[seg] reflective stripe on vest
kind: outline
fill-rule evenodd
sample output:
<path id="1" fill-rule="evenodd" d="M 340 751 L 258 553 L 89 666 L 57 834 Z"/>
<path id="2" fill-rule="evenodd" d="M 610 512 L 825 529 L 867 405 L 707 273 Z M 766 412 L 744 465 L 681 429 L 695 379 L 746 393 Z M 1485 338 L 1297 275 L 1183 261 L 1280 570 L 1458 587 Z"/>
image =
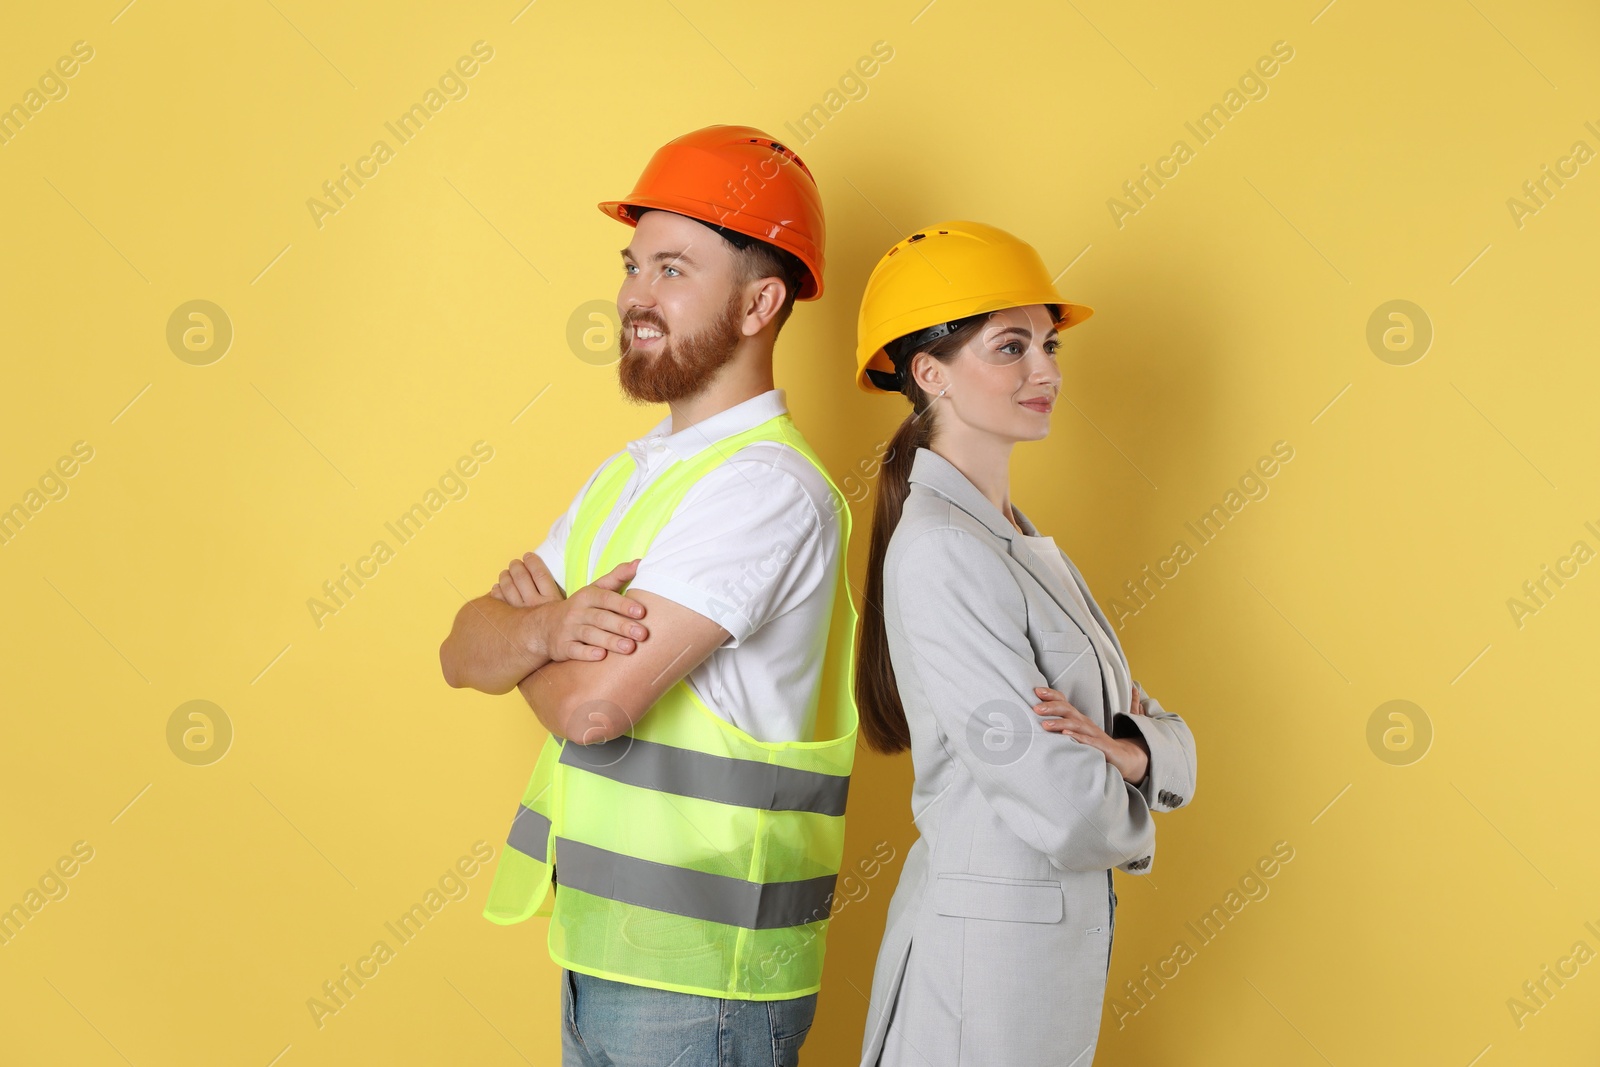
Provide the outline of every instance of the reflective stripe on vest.
<path id="1" fill-rule="evenodd" d="M 540 862 L 547 861 L 547 843 L 553 825 L 548 817 L 519 803 L 519 810 L 507 839 L 506 845 Z"/>
<path id="2" fill-rule="evenodd" d="M 664 912 L 755 930 L 795 926 L 814 921 L 829 913 L 836 875 L 829 875 L 793 882 L 756 883 L 640 859 L 557 837 L 562 886 Z"/>
<path id="3" fill-rule="evenodd" d="M 559 763 L 584 769 L 619 782 L 678 795 L 699 797 L 727 804 L 771 810 L 810 811 L 828 815 L 844 815 L 849 783 L 849 775 L 833 775 L 673 747 L 624 735 L 603 743 L 564 745 Z"/>
<path id="4" fill-rule="evenodd" d="M 842 861 L 845 808 L 858 728 L 853 693 L 856 615 L 846 575 L 850 518 L 847 502 L 785 413 L 670 465 L 626 508 L 591 569 L 591 547 L 635 467 L 627 452 L 602 468 L 580 503 L 566 542 L 565 590 L 577 590 L 621 562 L 644 555 L 693 483 L 747 444 L 761 439 L 784 442 L 802 453 L 827 480 L 840 524 L 841 545 L 813 741 L 761 743 L 710 710 L 680 678 L 626 735 L 589 746 L 548 738 L 521 801 L 491 886 L 484 916 L 498 923 L 516 923 L 536 914 L 550 914 L 549 949 L 560 966 L 625 982 L 696 994 L 748 1000 L 788 999 L 817 991 L 835 885 Z"/>

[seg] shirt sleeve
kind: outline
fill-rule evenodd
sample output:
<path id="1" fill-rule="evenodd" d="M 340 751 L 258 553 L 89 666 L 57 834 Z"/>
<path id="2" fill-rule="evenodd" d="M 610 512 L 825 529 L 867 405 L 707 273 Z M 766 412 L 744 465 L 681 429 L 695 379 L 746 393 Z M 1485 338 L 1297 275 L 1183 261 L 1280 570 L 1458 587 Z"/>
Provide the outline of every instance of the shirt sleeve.
<path id="1" fill-rule="evenodd" d="M 562 588 L 564 594 L 569 595 L 573 591 L 566 589 L 565 550 L 568 536 L 583 498 L 602 469 L 616 457 L 612 454 L 594 470 L 563 513 L 553 522 L 544 541 L 534 550 Z"/>
<path id="2" fill-rule="evenodd" d="M 731 636 L 721 647 L 733 648 L 770 621 L 799 605 L 824 582 L 833 581 L 840 529 L 826 482 L 807 459 L 786 448 L 776 464 L 770 453 L 732 457 L 696 481 L 648 549 L 629 588 L 648 590 L 708 617 L 728 630 Z"/>

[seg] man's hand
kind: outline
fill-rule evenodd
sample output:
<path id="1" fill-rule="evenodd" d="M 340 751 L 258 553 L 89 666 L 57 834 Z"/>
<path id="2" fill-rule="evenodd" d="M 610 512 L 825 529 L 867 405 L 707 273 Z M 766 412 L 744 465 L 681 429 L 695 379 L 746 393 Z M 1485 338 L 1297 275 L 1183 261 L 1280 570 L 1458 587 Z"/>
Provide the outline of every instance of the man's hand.
<path id="1" fill-rule="evenodd" d="M 520 559 L 512 560 L 506 569 L 501 572 L 497 583 L 489 589 L 489 594 L 513 607 L 525 608 L 564 598 L 564 593 L 539 556 L 530 550 Z"/>
<path id="2" fill-rule="evenodd" d="M 629 655 L 605 656 L 605 649 L 582 644 L 604 658 L 576 657 L 557 663 L 552 662 L 525 677 L 517 686 L 540 721 L 553 734 L 584 745 L 606 741 L 628 732 L 664 694 L 729 639 L 729 631 L 710 618 L 648 590 L 640 590 L 624 599 L 637 601 L 653 621 L 649 636 Z M 537 611 L 554 612 L 560 605 L 547 605 Z"/>
<path id="3" fill-rule="evenodd" d="M 537 608 L 560 605 L 550 611 L 532 613 L 527 626 L 550 663 L 568 659 L 600 659 L 607 650 L 629 653 L 649 634 L 646 628 L 635 621 L 645 614 L 644 606 L 620 591 L 636 575 L 638 559 L 621 564 L 589 586 L 580 589 L 570 604 L 540 556 L 531 551 L 510 562 L 488 594 L 514 608 Z"/>
<path id="4" fill-rule="evenodd" d="M 647 613 L 644 605 L 621 591 L 635 576 L 640 559 L 619 564 L 608 573 L 570 596 L 545 600 L 533 605 L 535 609 L 530 624 L 550 663 L 569 659 L 600 660 L 610 651 L 630 653 L 649 635 L 646 627 L 637 621 Z M 521 560 L 513 561 L 490 594 L 522 607 L 531 588 L 536 595 L 547 587 L 559 588 L 538 556 L 530 552 Z"/>
<path id="5" fill-rule="evenodd" d="M 609 650 L 632 652 L 632 638 L 619 635 L 634 632 L 633 618 L 643 614 L 643 606 L 617 591 L 632 578 L 638 560 L 622 565 L 569 600 L 537 555 L 532 552 L 503 570 L 501 580 L 489 593 L 463 604 L 439 651 L 444 680 L 454 688 L 468 687 L 494 695 L 510 692 L 525 678 L 555 660 L 570 658 L 599 659 Z M 585 641 L 600 643 L 593 648 Z"/>

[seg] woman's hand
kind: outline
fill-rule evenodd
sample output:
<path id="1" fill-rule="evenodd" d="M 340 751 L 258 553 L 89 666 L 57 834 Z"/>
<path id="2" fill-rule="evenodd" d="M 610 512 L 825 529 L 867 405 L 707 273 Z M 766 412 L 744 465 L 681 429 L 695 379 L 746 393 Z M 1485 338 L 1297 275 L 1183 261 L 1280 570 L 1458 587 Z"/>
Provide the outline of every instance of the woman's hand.
<path id="1" fill-rule="evenodd" d="M 1035 692 L 1044 696 L 1043 702 L 1032 707 L 1042 718 L 1042 727 L 1048 731 L 1064 734 L 1076 741 L 1097 748 L 1128 782 L 1136 785 L 1142 781 L 1148 769 L 1148 752 L 1143 746 L 1131 740 L 1113 738 L 1067 701 L 1062 693 L 1047 687 L 1038 687 Z M 1138 707 L 1136 688 L 1134 706 Z"/>

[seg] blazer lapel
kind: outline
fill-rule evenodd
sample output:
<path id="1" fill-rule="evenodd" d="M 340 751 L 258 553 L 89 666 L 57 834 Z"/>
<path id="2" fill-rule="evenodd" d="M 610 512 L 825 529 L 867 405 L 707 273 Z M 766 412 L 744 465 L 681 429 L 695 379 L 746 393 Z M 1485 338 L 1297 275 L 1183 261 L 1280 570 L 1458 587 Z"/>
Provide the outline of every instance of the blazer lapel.
<path id="1" fill-rule="evenodd" d="M 1105 634 L 1109 636 L 1123 662 L 1127 662 L 1126 654 L 1121 645 L 1114 627 L 1089 591 L 1086 581 L 1068 556 L 1062 553 L 1070 570 L 1075 577 L 1087 601 Z"/>
<path id="2" fill-rule="evenodd" d="M 1077 600 L 1062 586 L 1059 574 L 1041 560 L 1037 551 L 1023 541 L 1013 539 L 1012 554 L 1046 589 L 1055 601 L 1065 609 L 1072 620 L 1087 636 L 1089 625 Z M 1037 529 L 1013 500 L 1011 509 L 1029 536 L 1040 536 Z M 1076 575 L 1076 571 L 1065 554 L 1061 553 L 1070 574 Z M 1080 583 L 1079 589 L 1084 595 L 1084 603 L 1093 603 Z"/>
<path id="3" fill-rule="evenodd" d="M 1118 655 L 1126 662 L 1120 646 L 1076 567 L 1066 553 L 1056 546 L 1072 578 L 1076 582 L 1084 601 L 1099 621 L 1102 632 L 1110 635 Z M 1106 711 L 1101 725 L 1103 729 L 1110 730 L 1112 718 L 1111 706 L 1112 702 L 1104 670 L 1101 670 L 1101 682 L 1102 704 Z M 1084 620 L 1076 598 L 1072 598 L 1069 605 L 1071 616 L 1088 637 L 1088 625 Z M 1026 532 L 1037 537 L 1037 530 L 1013 500 L 1011 507 L 1014 513 Z M 1058 582 L 1046 586 L 1057 599 Z M 1095 645 L 1095 657 L 1099 659 L 1099 646 Z M 1019 550 L 1027 551 L 1027 545 L 1018 545 Z M 1050 578 L 1056 578 L 1055 571 L 1050 571 Z M 1037 575 L 1037 571 L 1030 569 L 1030 573 Z"/>
<path id="4" fill-rule="evenodd" d="M 1008 554 L 1031 574 L 1087 637 L 1089 623 L 1076 601 L 1061 584 L 1057 575 L 1028 544 L 1018 539 L 1016 530 L 999 509 L 992 504 L 962 472 L 941 455 L 925 447 L 918 447 L 908 481 L 927 486 L 979 521 L 1006 544 Z M 1012 509 L 1026 532 L 1037 537 L 1037 530 L 1013 502 Z M 1068 559 L 1069 570 L 1076 573 Z"/>

